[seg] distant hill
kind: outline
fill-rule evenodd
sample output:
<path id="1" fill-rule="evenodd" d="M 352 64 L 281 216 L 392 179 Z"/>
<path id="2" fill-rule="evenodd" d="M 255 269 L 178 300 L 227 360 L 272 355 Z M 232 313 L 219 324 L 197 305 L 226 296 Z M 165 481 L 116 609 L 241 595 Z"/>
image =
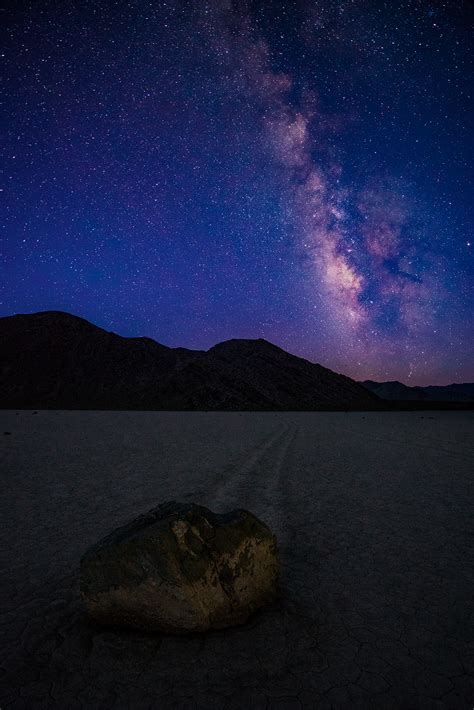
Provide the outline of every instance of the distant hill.
<path id="1" fill-rule="evenodd" d="M 371 380 L 367 380 L 360 383 L 381 398 L 387 400 L 423 401 L 428 402 L 474 402 L 474 383 L 453 384 L 445 386 L 409 387 L 397 381 L 377 382 Z"/>
<path id="2" fill-rule="evenodd" d="M 321 366 L 292 355 L 264 340 L 230 340 L 217 345 L 206 352 L 167 347 L 147 338 L 125 338 L 102 329 L 81 318 L 62 312 L 44 312 L 33 314 L 12 316 L 0 319 L 0 407 L 8 408 L 129 409 L 186 410 L 325 410 L 377 409 L 383 406 L 377 396 L 355 381 Z"/>

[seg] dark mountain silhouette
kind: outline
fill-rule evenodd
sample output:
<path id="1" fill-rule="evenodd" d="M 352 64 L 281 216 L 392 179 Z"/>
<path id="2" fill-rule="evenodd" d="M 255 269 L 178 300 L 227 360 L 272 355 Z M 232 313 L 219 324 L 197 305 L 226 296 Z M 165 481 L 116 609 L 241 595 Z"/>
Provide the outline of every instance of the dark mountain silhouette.
<path id="1" fill-rule="evenodd" d="M 370 380 L 367 380 L 360 383 L 369 390 L 377 394 L 380 398 L 388 400 L 420 400 L 424 399 L 423 392 L 421 387 L 409 387 L 398 381 L 378 382 Z"/>
<path id="2" fill-rule="evenodd" d="M 311 410 L 378 409 L 381 404 L 377 396 L 349 378 L 290 354 L 264 340 L 231 340 L 218 344 L 206 352 L 166 347 L 148 338 L 125 338 L 102 329 L 81 318 L 62 312 L 43 312 L 34 314 L 12 316 L 0 319 L 0 405 L 4 408 L 141 409 L 196 410 Z"/>
<path id="3" fill-rule="evenodd" d="M 421 386 L 410 387 L 397 381 L 377 382 L 369 380 L 360 383 L 381 398 L 387 400 L 397 400 L 435 402 L 474 402 L 474 383 L 453 384 L 445 386 L 431 386 L 419 387 Z"/>

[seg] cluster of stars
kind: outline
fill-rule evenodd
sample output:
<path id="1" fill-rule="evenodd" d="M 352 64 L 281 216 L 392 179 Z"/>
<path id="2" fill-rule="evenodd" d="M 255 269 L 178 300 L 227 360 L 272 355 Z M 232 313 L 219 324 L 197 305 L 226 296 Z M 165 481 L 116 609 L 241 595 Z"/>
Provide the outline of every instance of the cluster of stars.
<path id="1" fill-rule="evenodd" d="M 1 315 L 50 309 L 68 310 L 125 335 L 146 335 L 170 345 L 204 348 L 230 337 L 264 337 L 296 353 L 360 379 L 398 379 L 419 385 L 473 379 L 469 336 L 473 309 L 469 177 L 471 53 L 465 2 L 323 0 L 265 3 L 218 0 L 192 4 L 184 1 L 92 0 L 64 4 L 20 2 L 8 18 L 4 57 L 9 121 L 6 144 L 5 213 L 1 258 L 6 271 L 0 302 Z"/>

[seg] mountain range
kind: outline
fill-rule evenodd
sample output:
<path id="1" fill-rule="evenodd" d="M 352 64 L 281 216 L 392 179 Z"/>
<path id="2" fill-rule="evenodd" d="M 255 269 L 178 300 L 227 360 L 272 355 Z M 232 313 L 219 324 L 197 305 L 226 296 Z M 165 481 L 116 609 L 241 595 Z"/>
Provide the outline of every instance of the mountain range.
<path id="1" fill-rule="evenodd" d="M 104 330 L 81 318 L 67 313 L 51 311 L 32 314 L 22 314 L 0 318 L 0 407 L 5 408 L 192 410 L 333 410 L 379 409 L 382 401 L 364 386 L 347 377 L 288 353 L 265 340 L 227 340 L 205 351 L 195 351 L 184 348 L 169 348 L 149 338 L 127 338 Z"/>
<path id="2" fill-rule="evenodd" d="M 410 387 L 398 381 L 377 382 L 372 380 L 367 380 L 360 383 L 379 397 L 385 400 L 436 402 L 474 402 L 474 383 L 468 383 L 452 384 L 444 386 L 428 386 L 422 387 L 418 386 Z"/>

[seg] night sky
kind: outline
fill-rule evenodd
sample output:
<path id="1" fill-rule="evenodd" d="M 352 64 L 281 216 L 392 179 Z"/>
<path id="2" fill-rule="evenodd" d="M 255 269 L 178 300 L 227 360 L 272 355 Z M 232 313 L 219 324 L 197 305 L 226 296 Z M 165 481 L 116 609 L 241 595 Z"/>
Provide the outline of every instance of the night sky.
<path id="1" fill-rule="evenodd" d="M 441 384 L 474 380 L 473 325 L 474 300 L 472 154 L 472 54 L 469 3 L 383 0 L 193 1 L 15 0 L 2 15 L 7 27 L 4 56 L 7 118 L 0 315 L 43 310 L 67 310 L 123 335 L 152 337 L 167 345 L 204 349 L 230 337 L 266 338 L 289 351 L 359 379 L 398 379 L 409 384 Z"/>

